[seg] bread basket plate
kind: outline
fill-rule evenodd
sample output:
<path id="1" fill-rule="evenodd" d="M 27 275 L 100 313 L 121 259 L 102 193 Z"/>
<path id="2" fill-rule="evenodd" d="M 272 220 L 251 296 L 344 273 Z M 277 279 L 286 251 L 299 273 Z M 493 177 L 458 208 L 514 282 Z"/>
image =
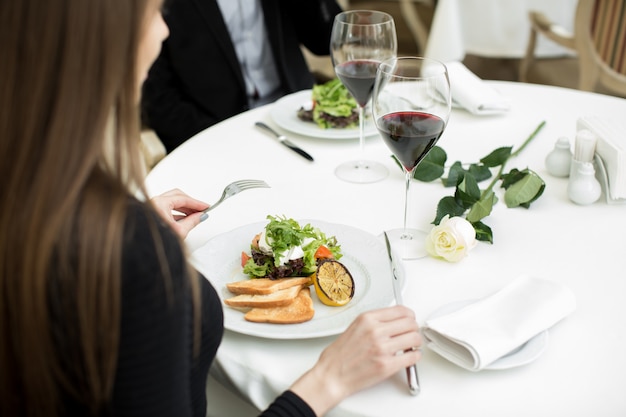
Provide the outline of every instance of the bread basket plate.
<path id="1" fill-rule="evenodd" d="M 226 306 L 222 300 L 234 296 L 226 288 L 226 283 L 249 278 L 241 271 L 241 251 L 249 252 L 252 238 L 264 229 L 267 222 L 260 222 L 246 225 L 216 236 L 192 253 L 191 262 L 214 286 L 222 302 L 224 310 L 224 325 L 226 329 L 236 332 L 253 336 L 275 339 L 302 339 L 324 337 L 342 333 L 359 313 L 394 304 L 391 273 L 385 246 L 381 238 L 353 227 L 314 220 L 297 220 L 303 226 L 308 223 L 318 228 L 328 236 L 335 236 L 341 246 L 343 256 L 340 260 L 349 270 L 355 282 L 355 291 L 353 299 L 346 305 L 341 307 L 330 307 L 321 303 L 312 288 L 311 294 L 315 310 L 314 318 L 307 322 L 296 324 L 270 324 L 249 322 L 245 320 L 242 311 Z M 404 272 L 400 269 L 400 276 L 404 285 Z"/>
<path id="2" fill-rule="evenodd" d="M 306 103 L 311 102 L 311 90 L 304 90 L 287 95 L 279 99 L 271 106 L 270 115 L 275 123 L 280 127 L 288 131 L 305 136 L 327 139 L 359 139 L 359 131 L 358 127 L 348 128 L 343 129 L 335 128 L 324 129 L 312 122 L 304 121 L 298 118 L 297 111 Z M 371 117 L 367 117 L 365 121 L 364 132 L 366 137 L 372 136 L 378 133 Z"/>

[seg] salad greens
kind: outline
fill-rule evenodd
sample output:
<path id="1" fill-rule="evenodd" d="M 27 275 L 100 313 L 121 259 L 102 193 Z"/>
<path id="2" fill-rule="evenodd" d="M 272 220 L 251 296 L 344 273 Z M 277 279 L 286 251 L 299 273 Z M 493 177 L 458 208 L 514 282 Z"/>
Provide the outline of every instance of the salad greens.
<path id="1" fill-rule="evenodd" d="M 312 89 L 312 97 L 314 102 L 313 115 L 313 119 L 320 127 L 325 128 L 335 127 L 331 120 L 323 114 L 335 117 L 350 117 L 357 108 L 357 104 L 355 100 L 339 79 L 334 79 L 323 84 L 314 85 Z"/>
<path id="2" fill-rule="evenodd" d="M 323 232 L 309 224 L 301 227 L 295 220 L 284 217 L 267 215 L 269 222 L 265 228 L 265 242 L 272 249 L 272 254 L 262 253 L 256 245 L 251 245 L 251 256 L 245 263 L 243 272 L 253 277 L 266 277 L 275 278 L 289 276 L 308 276 L 316 271 L 320 251 L 318 251 L 322 246 L 326 248 L 325 253 L 329 251 L 332 257 L 337 260 L 342 257 L 341 248 L 334 236 L 328 237 Z M 281 265 L 278 255 L 284 254 L 295 247 L 301 247 L 304 254 L 302 258 L 291 260 L 286 265 Z"/>

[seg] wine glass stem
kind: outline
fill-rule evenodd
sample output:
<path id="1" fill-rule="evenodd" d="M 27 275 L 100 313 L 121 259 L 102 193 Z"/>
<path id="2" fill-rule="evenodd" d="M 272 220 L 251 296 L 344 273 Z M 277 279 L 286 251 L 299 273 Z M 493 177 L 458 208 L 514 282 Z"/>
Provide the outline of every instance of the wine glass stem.
<path id="1" fill-rule="evenodd" d="M 364 117 L 364 106 L 359 106 L 359 140 L 359 144 L 360 148 L 359 149 L 359 164 L 362 165 L 365 163 L 364 160 L 364 122 L 365 124 Z"/>
<path id="2" fill-rule="evenodd" d="M 404 211 L 403 228 L 403 232 L 400 239 L 412 239 L 412 235 L 408 232 L 407 225 L 408 202 L 409 198 L 409 190 L 413 171 L 407 171 L 405 168 L 405 198 Z"/>

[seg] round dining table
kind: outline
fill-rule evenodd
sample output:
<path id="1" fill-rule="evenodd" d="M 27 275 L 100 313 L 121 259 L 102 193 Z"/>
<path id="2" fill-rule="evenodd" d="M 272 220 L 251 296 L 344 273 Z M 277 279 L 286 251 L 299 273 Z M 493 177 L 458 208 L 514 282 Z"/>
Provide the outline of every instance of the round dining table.
<path id="1" fill-rule="evenodd" d="M 548 330 L 546 341 L 537 353 L 522 352 L 519 362 L 509 367 L 472 372 L 458 366 L 424 346 L 422 359 L 417 366 L 422 393 L 410 396 L 404 371 L 348 398 L 327 414 L 331 416 L 379 417 L 384 416 L 520 416 L 618 417 L 626 415 L 626 284 L 626 204 L 608 203 L 604 196 L 591 205 L 577 205 L 568 199 L 568 178 L 550 176 L 544 162 L 559 138 L 566 137 L 573 146 L 579 117 L 620 118 L 626 116 L 626 99 L 557 87 L 499 81 L 487 81 L 511 103 L 508 113 L 480 117 L 455 108 L 438 144 L 447 153 L 447 164 L 477 162 L 496 148 L 511 145 L 515 151 L 542 121 L 546 123 L 522 153 L 508 161 L 506 170 L 530 168 L 545 181 L 544 194 L 527 208 L 507 208 L 499 186 L 495 190 L 500 199 L 489 216 L 482 220 L 493 230 L 493 243 L 479 242 L 463 260 L 454 263 L 428 256 L 417 260 L 399 260 L 403 275 L 403 302 L 413 310 L 420 325 L 435 311 L 451 303 L 484 298 L 523 275 L 554 281 L 568 287 L 576 297 L 576 310 Z M 366 184 L 343 182 L 333 172 L 340 163 L 360 157 L 357 133 L 344 135 L 296 124 L 285 127 L 285 118 L 298 107 L 285 107 L 284 100 L 242 113 L 207 129 L 185 142 L 157 164 L 145 179 L 150 196 L 176 188 L 211 204 L 218 200 L 225 185 L 240 179 L 261 179 L 271 187 L 246 190 L 225 201 L 188 235 L 186 244 L 192 260 L 216 239 L 224 246 L 245 247 L 253 237 L 234 232 L 252 224 L 264 224 L 268 215 L 314 220 L 359 231 L 362 237 L 383 243 L 382 231 L 402 227 L 404 204 L 404 176 L 377 132 L 369 130 L 362 156 L 384 164 L 390 173 L 383 181 Z M 348 325 L 341 320 L 341 308 L 336 306 L 338 331 L 317 333 L 308 337 L 292 325 L 278 325 L 278 331 L 265 335 L 228 327 L 214 363 L 216 382 L 261 411 L 316 361 L 322 351 Z M 436 181 L 411 183 L 408 226 L 430 231 L 439 200 L 455 191 Z M 314 157 L 313 163 L 297 154 L 254 125 L 263 120 Z M 211 262 L 236 263 L 237 253 L 229 254 Z M 218 404 L 219 398 L 209 398 L 209 408 L 229 407 Z M 211 283 L 223 282 L 224 277 L 207 275 Z"/>

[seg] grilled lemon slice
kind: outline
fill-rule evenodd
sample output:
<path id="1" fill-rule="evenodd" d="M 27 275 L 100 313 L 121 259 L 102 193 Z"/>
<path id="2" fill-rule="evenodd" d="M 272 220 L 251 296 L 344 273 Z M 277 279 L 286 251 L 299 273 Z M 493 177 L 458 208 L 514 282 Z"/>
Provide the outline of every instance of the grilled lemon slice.
<path id="1" fill-rule="evenodd" d="M 341 306 L 345 305 L 353 298 L 355 287 L 354 281 L 348 269 L 341 263 L 335 260 L 328 260 L 319 264 L 316 272 L 312 278 L 316 293 L 322 303 L 329 306 Z"/>

